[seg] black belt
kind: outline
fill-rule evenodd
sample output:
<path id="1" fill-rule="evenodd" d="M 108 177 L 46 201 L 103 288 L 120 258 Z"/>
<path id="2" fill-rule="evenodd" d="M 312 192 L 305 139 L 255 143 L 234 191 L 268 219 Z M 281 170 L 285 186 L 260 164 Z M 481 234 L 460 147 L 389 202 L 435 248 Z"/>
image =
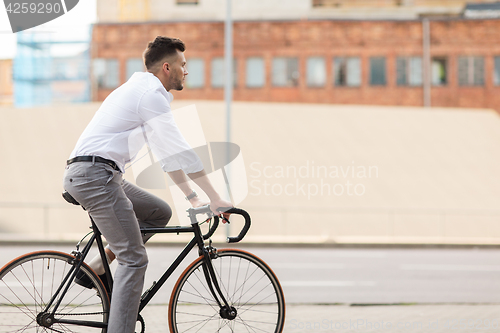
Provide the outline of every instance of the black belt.
<path id="1" fill-rule="evenodd" d="M 104 163 L 110 166 L 117 171 L 121 171 L 115 162 L 98 156 L 78 156 L 66 161 L 68 166 L 69 165 L 76 162 L 93 162 Z"/>

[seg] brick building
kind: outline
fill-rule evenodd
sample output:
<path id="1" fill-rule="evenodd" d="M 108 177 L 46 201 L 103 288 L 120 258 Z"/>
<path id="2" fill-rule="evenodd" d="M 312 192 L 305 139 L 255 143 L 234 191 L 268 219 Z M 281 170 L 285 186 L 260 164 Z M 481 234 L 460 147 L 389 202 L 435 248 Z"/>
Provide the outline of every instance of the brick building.
<path id="1" fill-rule="evenodd" d="M 234 68 L 235 80 L 234 99 L 251 101 L 306 102 L 352 104 L 471 107 L 500 109 L 500 19 L 468 19 L 456 14 L 427 18 L 428 26 L 417 14 L 413 19 L 373 19 L 367 20 L 318 17 L 311 14 L 301 19 L 239 19 L 234 22 Z M 147 42 L 159 34 L 178 37 L 187 43 L 188 76 L 187 89 L 177 93 L 175 98 L 192 99 L 223 99 L 223 87 L 224 23 L 219 20 L 198 20 L 192 21 L 144 22 L 101 22 L 94 26 L 92 47 L 95 83 L 94 99 L 102 100 L 117 86 L 126 81 L 134 71 L 143 70 L 141 56 Z"/>
<path id="2" fill-rule="evenodd" d="M 0 59 L 0 105 L 9 105 L 13 103 L 13 92 L 12 71 L 12 59 Z"/>

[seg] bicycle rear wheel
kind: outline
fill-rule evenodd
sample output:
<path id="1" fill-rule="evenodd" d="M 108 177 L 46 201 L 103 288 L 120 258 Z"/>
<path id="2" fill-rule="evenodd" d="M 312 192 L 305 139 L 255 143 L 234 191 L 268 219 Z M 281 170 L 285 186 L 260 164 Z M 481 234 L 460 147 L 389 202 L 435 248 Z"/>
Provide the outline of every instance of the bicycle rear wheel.
<path id="1" fill-rule="evenodd" d="M 237 313 L 235 319 L 225 319 L 221 317 L 220 308 L 209 290 L 202 267 L 204 257 L 199 257 L 182 273 L 173 289 L 169 305 L 169 319 L 170 333 L 193 332 L 260 332 L 279 333 L 283 330 L 285 314 L 285 304 L 283 292 L 278 280 L 273 272 L 262 260 L 250 253 L 236 249 L 224 249 L 218 251 L 212 262 L 220 287 L 229 305 L 235 309 Z"/>
<path id="2" fill-rule="evenodd" d="M 65 253 L 52 251 L 43 251 L 26 254 L 15 259 L 3 267 L 0 271 L 0 333 L 19 332 L 106 332 L 105 326 L 108 320 L 109 310 L 109 299 L 106 291 L 100 280 L 86 264 L 81 265 L 81 270 L 92 282 L 95 288 L 89 289 L 78 285 L 73 282 L 64 296 L 53 318 L 53 324 L 48 327 L 39 325 L 37 321 L 37 316 L 42 316 L 46 307 L 74 264 L 74 257 Z M 101 327 L 80 326 L 83 321 L 100 325 Z M 76 321 L 72 324 L 57 322 L 59 320 Z M 55 301 L 47 312 L 51 314 Z"/>

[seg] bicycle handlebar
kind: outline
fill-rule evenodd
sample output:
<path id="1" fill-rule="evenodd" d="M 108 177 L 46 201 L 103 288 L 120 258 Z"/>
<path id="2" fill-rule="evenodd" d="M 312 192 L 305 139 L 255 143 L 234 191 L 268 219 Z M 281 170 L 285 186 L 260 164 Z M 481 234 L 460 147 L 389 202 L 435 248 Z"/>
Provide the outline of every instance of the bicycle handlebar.
<path id="1" fill-rule="evenodd" d="M 207 234 L 203 235 L 203 239 L 205 240 L 209 238 L 213 235 L 219 224 L 219 218 L 218 216 L 214 216 L 214 222 L 213 226 L 212 226 Z"/>
<path id="2" fill-rule="evenodd" d="M 226 213 L 240 215 L 244 217 L 245 223 L 243 227 L 238 236 L 234 237 L 227 237 L 227 243 L 235 243 L 241 241 L 245 236 L 249 229 L 251 225 L 251 219 L 249 214 L 245 210 L 233 207 L 229 208 L 225 207 L 220 210 Z M 188 209 L 189 216 L 194 220 L 196 215 L 200 214 L 211 213 L 210 206 L 206 205 L 201 207 Z M 211 228 L 207 234 L 203 235 L 203 239 L 205 240 L 212 236 L 218 226 L 219 222 L 219 217 L 214 215 L 214 224 Z"/>
<path id="3" fill-rule="evenodd" d="M 251 219 L 249 215 L 245 210 L 237 208 L 232 208 L 224 212 L 243 216 L 245 220 L 245 224 L 238 236 L 234 237 L 227 237 L 227 242 L 230 243 L 235 243 L 241 241 L 249 230 L 251 223 Z"/>

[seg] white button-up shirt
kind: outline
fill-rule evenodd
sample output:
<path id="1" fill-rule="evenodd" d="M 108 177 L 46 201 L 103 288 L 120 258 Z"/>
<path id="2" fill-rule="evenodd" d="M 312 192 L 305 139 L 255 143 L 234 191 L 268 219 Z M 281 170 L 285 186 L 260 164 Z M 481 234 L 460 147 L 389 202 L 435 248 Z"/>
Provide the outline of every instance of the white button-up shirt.
<path id="1" fill-rule="evenodd" d="M 170 104 L 173 99 L 173 95 L 165 89 L 160 80 L 152 74 L 147 72 L 136 72 L 129 80 L 110 94 L 102 104 L 80 137 L 70 157 L 93 155 L 98 156 L 115 161 L 122 172 L 124 172 L 126 164 L 132 161 L 146 142 L 150 145 L 156 157 L 160 160 L 164 171 L 174 171 L 182 169 L 186 173 L 193 173 L 203 170 L 203 164 L 193 151 L 180 132 L 172 115 Z"/>

